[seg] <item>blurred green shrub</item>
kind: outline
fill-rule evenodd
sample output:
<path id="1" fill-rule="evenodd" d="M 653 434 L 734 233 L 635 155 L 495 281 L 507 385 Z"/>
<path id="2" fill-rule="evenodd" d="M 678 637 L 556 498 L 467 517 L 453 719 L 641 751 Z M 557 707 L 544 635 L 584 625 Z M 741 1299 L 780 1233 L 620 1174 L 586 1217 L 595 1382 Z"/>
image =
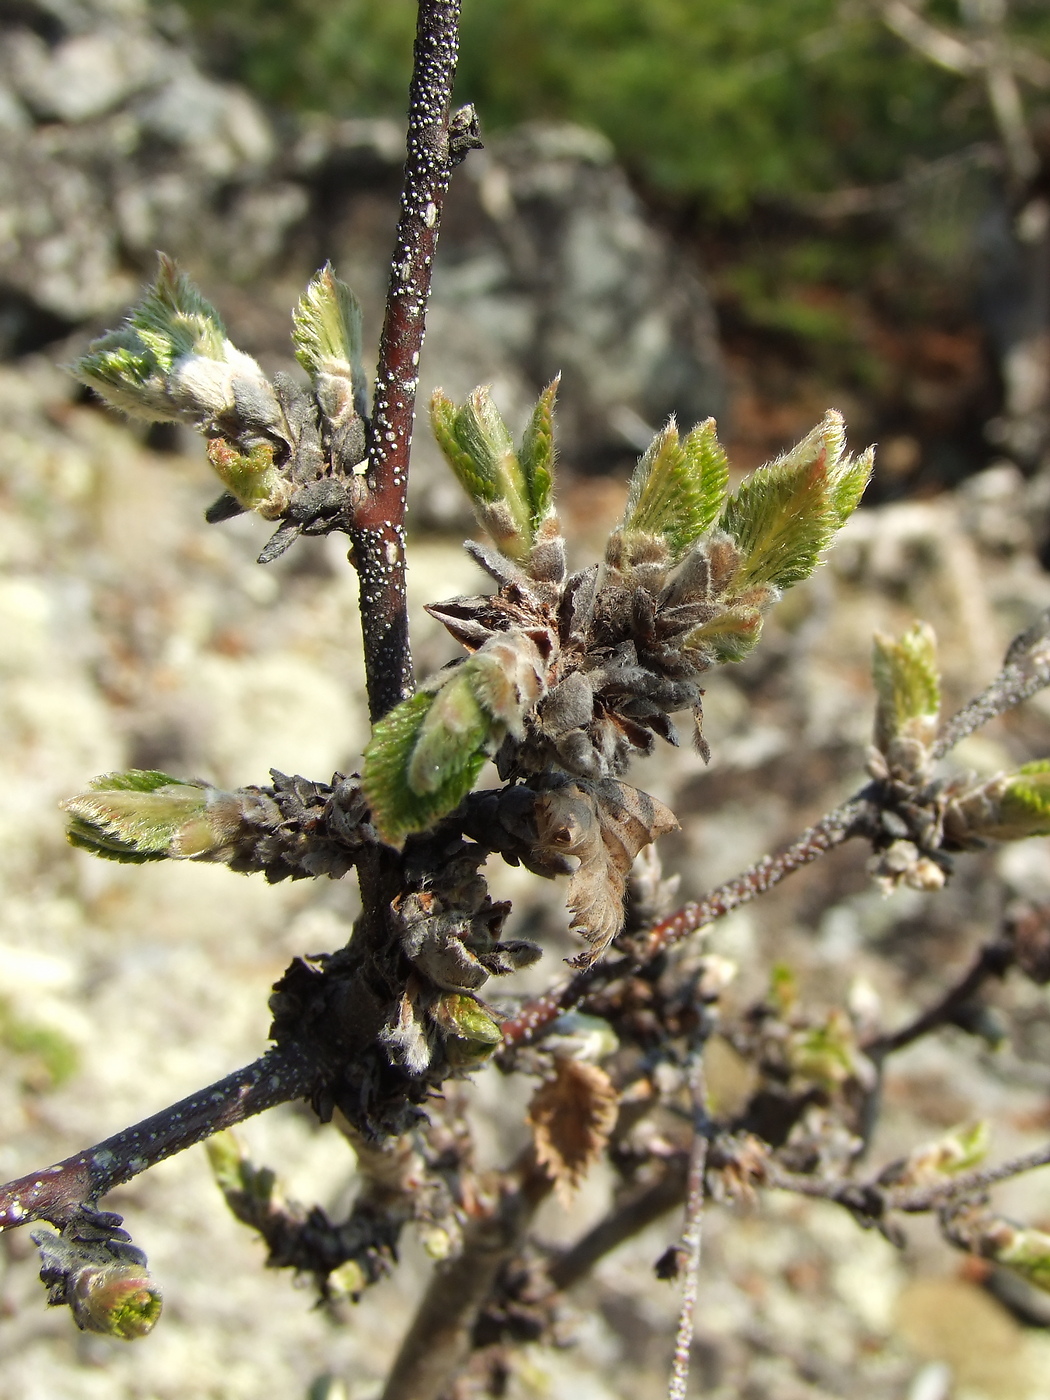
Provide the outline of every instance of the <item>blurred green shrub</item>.
<path id="1" fill-rule="evenodd" d="M 754 200 L 896 178 L 910 159 L 936 157 L 994 133 L 980 84 L 934 68 L 888 32 L 864 0 L 573 0 L 465 0 L 459 90 L 481 108 L 487 129 L 526 119 L 571 119 L 598 127 L 613 140 L 622 158 L 647 184 L 679 197 L 699 197 L 713 213 L 738 215 Z M 414 0 L 288 0 L 276 6 L 270 0 L 183 0 L 206 60 L 270 101 L 301 111 L 366 114 L 403 111 L 415 11 Z M 1015 0 L 1010 19 L 1014 37 L 1040 46 L 1050 44 L 1050 18 L 1044 0 Z M 975 0 L 932 0 L 924 14 L 955 28 Z"/>

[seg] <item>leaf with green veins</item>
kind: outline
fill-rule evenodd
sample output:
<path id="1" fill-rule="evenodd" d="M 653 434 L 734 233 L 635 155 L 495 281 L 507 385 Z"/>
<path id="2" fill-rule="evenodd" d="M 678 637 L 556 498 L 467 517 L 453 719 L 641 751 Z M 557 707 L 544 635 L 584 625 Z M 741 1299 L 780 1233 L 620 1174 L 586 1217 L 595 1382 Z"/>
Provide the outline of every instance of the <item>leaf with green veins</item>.
<path id="1" fill-rule="evenodd" d="M 491 721 L 482 715 L 485 724 L 476 735 L 462 733 L 462 745 L 447 772 L 434 774 L 438 785 L 420 792 L 409 782 L 409 770 L 425 721 L 440 696 L 420 691 L 393 708 L 376 725 L 364 755 L 361 784 L 372 813 L 373 822 L 383 839 L 395 845 L 411 832 L 423 830 L 454 809 L 471 788 L 487 757 L 483 746 Z M 432 755 L 439 746 L 437 737 L 431 737 L 429 751 Z M 474 708 L 478 703 L 470 696 Z"/>
<path id="2" fill-rule="evenodd" d="M 525 430 L 519 456 L 531 513 L 531 524 L 534 531 L 551 510 L 554 475 L 555 448 L 553 426 L 553 412 L 560 376 L 557 376 L 541 393 Z"/>
<path id="3" fill-rule="evenodd" d="M 933 742 L 940 706 L 940 684 L 936 653 L 936 636 L 928 624 L 918 622 L 897 640 L 883 633 L 875 633 L 873 655 L 873 678 L 877 696 L 875 727 L 875 744 L 881 751 L 885 752 L 897 737 L 914 738 L 926 744 Z"/>
<path id="4" fill-rule="evenodd" d="M 785 589 L 807 578 L 817 566 L 820 554 L 857 504 L 870 474 L 873 457 L 870 450 L 856 460 L 841 457 L 843 438 L 841 415 L 830 410 L 823 422 L 787 455 L 753 473 L 725 505 L 719 524 L 735 541 L 743 556 L 728 593 L 737 596 L 758 585 Z"/>
<path id="5" fill-rule="evenodd" d="M 100 776 L 92 781 L 88 790 L 62 802 L 61 807 L 71 815 L 66 832 L 70 843 L 101 857 L 131 863 L 202 852 L 220 843 L 205 816 L 208 789 L 198 783 L 187 783 L 163 773 L 149 770 L 132 770 Z"/>
<path id="6" fill-rule="evenodd" d="M 723 664 L 742 661 L 753 649 L 761 636 L 763 621 L 760 610 L 754 606 L 739 605 L 728 608 L 709 621 L 691 630 L 684 639 L 683 646 L 689 650 L 710 652 L 715 661 Z"/>

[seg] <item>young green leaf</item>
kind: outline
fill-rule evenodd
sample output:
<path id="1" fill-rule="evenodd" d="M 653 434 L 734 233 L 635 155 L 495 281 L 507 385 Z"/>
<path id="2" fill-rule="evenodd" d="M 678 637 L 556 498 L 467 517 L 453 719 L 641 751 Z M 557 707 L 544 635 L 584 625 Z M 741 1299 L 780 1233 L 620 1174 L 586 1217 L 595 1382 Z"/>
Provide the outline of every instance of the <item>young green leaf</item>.
<path id="1" fill-rule="evenodd" d="M 978 838 L 1006 841 L 1050 834 L 1050 759 L 1041 759 L 1024 765 L 1013 773 L 993 779 L 967 795 L 960 805 L 968 820 L 970 834 Z"/>
<path id="2" fill-rule="evenodd" d="M 492 719 L 480 703 L 466 662 L 458 668 L 436 693 L 419 729 L 405 773 L 407 783 L 412 792 L 422 797 L 447 791 L 461 773 L 470 771 L 468 783 L 461 795 L 468 791 L 477 770 L 471 767 L 476 755 L 483 751 L 492 731 Z"/>
<path id="3" fill-rule="evenodd" d="M 460 727 L 458 748 L 454 738 L 446 738 L 432 725 L 422 759 L 413 769 L 416 787 L 408 776 L 425 721 L 440 697 L 420 691 L 399 704 L 377 723 L 364 755 L 361 785 L 371 810 L 373 822 L 385 841 L 395 844 L 411 832 L 424 830 L 456 807 L 472 786 L 486 759 L 484 744 L 487 734 L 484 717 L 471 695 L 457 715 L 456 695 L 445 714 L 458 724 L 461 717 L 470 711 L 479 721 L 475 731 Z M 440 753 L 452 760 L 444 773 L 434 763 Z"/>
<path id="4" fill-rule="evenodd" d="M 816 567 L 821 552 L 858 503 L 870 474 L 873 458 L 870 450 L 856 460 L 841 457 L 844 439 L 841 415 L 831 410 L 820 425 L 785 456 L 753 473 L 726 504 L 719 524 L 735 541 L 744 556 L 730 589 L 737 597 L 756 587 L 787 588 L 807 578 Z"/>
<path id="5" fill-rule="evenodd" d="M 707 622 L 691 630 L 684 639 L 683 646 L 688 650 L 708 654 L 712 661 L 720 664 L 740 662 L 753 650 L 761 635 L 763 620 L 758 608 L 744 605 L 730 606 Z"/>
<path id="6" fill-rule="evenodd" d="M 188 783 L 156 771 L 132 770 L 100 776 L 91 782 L 89 790 L 64 801 L 61 805 L 70 815 L 67 832 L 70 843 L 104 858 L 131 863 L 204 854 L 222 842 L 205 815 L 209 790 L 199 783 Z"/>
<path id="7" fill-rule="evenodd" d="M 541 393 L 525 430 L 519 455 L 530 511 L 533 534 L 542 520 L 551 512 L 554 475 L 555 450 L 553 426 L 553 411 L 560 375 Z"/>
<path id="8" fill-rule="evenodd" d="M 556 381 L 541 395 L 527 430 L 520 460 L 504 422 L 485 387 L 476 389 L 459 409 L 439 388 L 431 399 L 431 423 L 439 446 L 473 503 L 479 520 L 503 554 L 521 563 L 528 557 L 539 524 L 551 513 L 553 451 L 552 414 Z"/>
<path id="9" fill-rule="evenodd" d="M 875 728 L 875 744 L 885 753 L 897 737 L 914 738 L 927 745 L 934 739 L 940 704 L 940 687 L 935 634 L 928 624 L 919 622 L 897 639 L 881 633 L 874 634 L 873 676 L 877 697 Z"/>
<path id="10" fill-rule="evenodd" d="M 1034 1228 L 1015 1227 L 1011 1222 L 1002 1221 L 997 1229 L 989 1231 L 993 1248 L 988 1251 L 996 1261 L 1019 1274 L 1039 1289 L 1050 1292 L 1050 1234 Z"/>
<path id="11" fill-rule="evenodd" d="M 157 279 L 117 332 L 109 332 L 91 344 L 85 354 L 70 367 L 74 375 L 119 410 L 152 422 L 183 418 L 199 427 L 234 408 L 243 405 L 255 428 L 279 425 L 283 418 L 273 390 L 257 363 L 230 343 L 217 312 L 170 259 L 161 254 Z"/>
<path id="12" fill-rule="evenodd" d="M 713 524 L 722 505 L 728 474 L 727 457 L 717 439 L 714 419 L 709 419 L 680 440 L 673 418 L 656 436 L 640 460 L 630 481 L 627 505 L 621 529 L 625 536 L 637 534 L 659 537 L 666 542 L 672 563 L 680 559 L 690 545 Z"/>
<path id="13" fill-rule="evenodd" d="M 245 510 L 257 511 L 264 519 L 277 519 L 287 506 L 292 490 L 291 485 L 274 464 L 274 446 L 261 442 L 246 453 L 241 453 L 224 439 L 216 437 L 208 440 L 207 449 L 208 460 L 227 490 Z"/>
<path id="14" fill-rule="evenodd" d="M 331 264 L 327 263 L 312 279 L 293 313 L 293 342 L 297 359 L 310 376 L 327 416 L 336 421 L 355 411 L 363 417 L 366 409 L 364 372 L 361 361 L 362 315 L 358 300 L 349 286 L 335 277 Z"/>

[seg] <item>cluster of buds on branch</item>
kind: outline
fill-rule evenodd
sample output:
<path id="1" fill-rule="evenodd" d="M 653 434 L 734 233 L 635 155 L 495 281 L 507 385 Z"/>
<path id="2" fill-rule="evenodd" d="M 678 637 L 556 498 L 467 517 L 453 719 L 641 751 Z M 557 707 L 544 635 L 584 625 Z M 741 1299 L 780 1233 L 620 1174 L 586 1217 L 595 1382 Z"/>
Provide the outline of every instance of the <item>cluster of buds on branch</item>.
<path id="1" fill-rule="evenodd" d="M 293 339 L 296 357 L 311 379 L 308 391 L 284 373 L 269 380 L 257 362 L 230 342 L 218 313 L 172 262 L 162 255 L 155 285 L 118 330 L 97 339 L 72 368 L 77 377 L 118 410 L 145 421 L 183 421 L 206 436 L 208 458 L 226 490 L 205 515 L 213 523 L 249 510 L 281 525 L 260 556 L 260 563 L 278 558 L 300 533 L 323 533 L 347 527 L 367 455 L 365 379 L 361 365 L 361 312 L 354 294 L 325 266 L 312 281 L 294 311 Z"/>
<path id="2" fill-rule="evenodd" d="M 878 634 L 875 640 L 873 673 L 877 697 L 874 747 L 869 754 L 868 769 L 877 787 L 878 820 L 872 836 L 876 852 L 870 871 L 887 892 L 902 883 L 920 890 L 940 889 L 951 869 L 950 853 L 977 848 L 991 841 L 1010 841 L 1050 833 L 1050 760 L 1039 759 L 983 781 L 969 772 L 936 779 L 932 773 L 939 731 L 940 683 L 933 630 L 920 622 L 898 639 Z"/>

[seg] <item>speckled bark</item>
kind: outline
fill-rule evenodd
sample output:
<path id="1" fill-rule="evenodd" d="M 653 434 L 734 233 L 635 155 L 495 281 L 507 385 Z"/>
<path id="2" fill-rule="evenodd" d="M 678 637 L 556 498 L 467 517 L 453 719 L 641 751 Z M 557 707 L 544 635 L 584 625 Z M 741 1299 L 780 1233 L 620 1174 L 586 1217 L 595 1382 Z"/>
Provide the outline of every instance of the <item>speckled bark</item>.
<path id="1" fill-rule="evenodd" d="M 413 676 L 408 634 L 405 585 L 404 513 L 419 364 L 441 211 L 449 179 L 449 106 L 458 55 L 459 0 L 420 0 L 410 100 L 406 166 L 377 376 L 367 479 L 368 495 L 356 512 L 352 535 L 358 572 L 369 703 L 373 722 L 413 690 Z"/>

